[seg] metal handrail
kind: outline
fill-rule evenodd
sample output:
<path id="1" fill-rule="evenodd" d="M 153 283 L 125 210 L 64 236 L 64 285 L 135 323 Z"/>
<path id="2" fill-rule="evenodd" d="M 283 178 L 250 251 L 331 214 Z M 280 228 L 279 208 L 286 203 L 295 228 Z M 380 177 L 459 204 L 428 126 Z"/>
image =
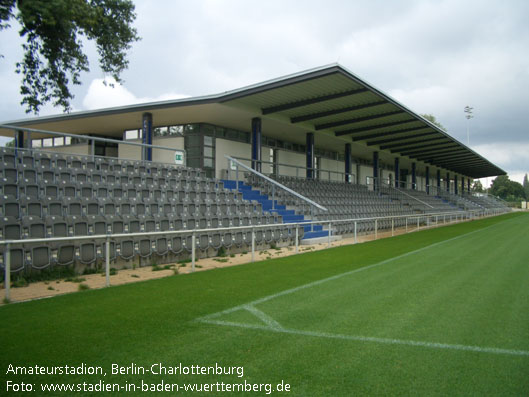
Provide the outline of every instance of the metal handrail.
<path id="1" fill-rule="evenodd" d="M 45 134 L 82 139 L 89 141 L 95 142 L 95 141 L 129 145 L 136 146 L 173 151 L 184 151 L 187 158 L 187 154 L 184 149 L 171 148 L 157 145 L 147 144 L 132 142 L 124 140 L 120 140 L 105 138 L 84 135 L 64 133 L 46 130 L 36 129 L 16 126 L 3 124 L 0 124 L 0 128 L 24 131 Z M 19 148 L 13 148 L 16 149 L 21 149 Z M 64 145 L 63 147 L 68 145 Z"/>
<path id="2" fill-rule="evenodd" d="M 419 202 L 422 204 L 428 206 L 426 207 L 434 208 L 434 207 L 423 201 L 407 193 L 401 189 L 396 188 L 390 185 L 389 187 Z"/>
<path id="3" fill-rule="evenodd" d="M 242 163 L 229 155 L 225 155 L 225 159 L 226 158 L 231 161 L 240 166 L 246 170 L 251 172 L 259 177 L 260 177 L 278 187 L 284 190 L 298 198 L 306 202 L 315 207 L 328 212 L 328 209 L 313 201 L 298 193 L 293 190 L 270 178 L 261 173 Z"/>
<path id="4" fill-rule="evenodd" d="M 344 172 L 329 170 L 318 168 L 310 168 L 291 164 L 262 160 L 256 161 L 261 164 L 269 165 L 273 167 L 277 166 L 278 168 L 282 167 L 287 168 L 294 168 L 296 171 L 296 178 L 300 178 L 298 170 L 309 170 L 319 174 L 324 173 L 328 173 L 328 181 L 335 181 L 331 179 L 331 175 L 340 175 L 340 182 L 347 182 L 347 175 L 352 176 L 354 181 L 356 181 L 356 174 L 352 173 L 348 174 Z M 242 160 L 250 162 L 255 161 L 248 158 L 240 157 L 233 157 L 238 160 Z M 281 172 L 271 173 L 272 174 L 281 176 Z M 323 178 L 319 178 L 317 179 L 324 180 Z"/>

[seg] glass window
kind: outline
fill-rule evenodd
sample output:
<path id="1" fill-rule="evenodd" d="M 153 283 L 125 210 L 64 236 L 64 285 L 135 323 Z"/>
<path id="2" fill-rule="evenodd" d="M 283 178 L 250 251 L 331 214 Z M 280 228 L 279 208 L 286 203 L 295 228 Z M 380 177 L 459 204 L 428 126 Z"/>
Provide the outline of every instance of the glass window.
<path id="1" fill-rule="evenodd" d="M 156 138 L 156 136 L 160 137 L 167 136 L 168 134 L 168 127 L 157 127 L 153 129 L 153 134 Z"/>
<path id="2" fill-rule="evenodd" d="M 201 127 L 201 131 L 204 135 L 205 134 L 213 136 L 215 133 L 215 128 L 213 125 L 207 124 L 202 124 Z"/>
<path id="3" fill-rule="evenodd" d="M 43 146 L 46 147 L 52 147 L 53 145 L 53 138 L 46 138 L 44 139 L 43 140 Z"/>
<path id="4" fill-rule="evenodd" d="M 65 145 L 71 145 L 72 138 L 70 137 L 66 137 L 64 138 L 65 140 Z"/>
<path id="5" fill-rule="evenodd" d="M 139 130 L 135 129 L 137 130 L 129 130 L 125 131 L 125 140 L 138 139 L 140 135 L 139 132 Z"/>
<path id="6" fill-rule="evenodd" d="M 238 131 L 236 130 L 231 129 L 227 129 L 226 132 L 226 138 L 228 139 L 237 140 L 238 138 Z"/>
<path id="7" fill-rule="evenodd" d="M 225 136 L 225 128 L 216 126 L 218 127 L 215 128 L 215 136 L 220 138 L 224 138 Z"/>
<path id="8" fill-rule="evenodd" d="M 184 128 L 184 133 L 195 133 L 199 132 L 199 124 L 186 124 Z"/>
<path id="9" fill-rule="evenodd" d="M 211 147 L 204 147 L 204 156 L 209 157 L 213 157 L 213 148 Z"/>
<path id="10" fill-rule="evenodd" d="M 201 148 L 197 146 L 198 147 L 189 147 L 186 149 L 188 157 L 200 157 L 201 153 Z"/>
<path id="11" fill-rule="evenodd" d="M 213 159 L 208 157 L 205 157 L 204 160 L 204 167 L 214 168 L 213 167 Z"/>
<path id="12" fill-rule="evenodd" d="M 201 145 L 201 137 L 197 135 L 186 136 L 186 148 L 187 146 L 192 147 L 200 147 Z"/>
<path id="13" fill-rule="evenodd" d="M 64 137 L 55 137 L 57 138 L 53 138 L 53 146 L 63 146 L 64 144 Z"/>
<path id="14" fill-rule="evenodd" d="M 42 140 L 40 139 L 36 139 L 38 140 L 32 140 L 32 147 L 42 147 Z"/>
<path id="15" fill-rule="evenodd" d="M 204 145 L 209 146 L 213 146 L 213 137 L 209 136 L 204 136 Z"/>
<path id="16" fill-rule="evenodd" d="M 184 127 L 182 125 L 178 125 L 176 126 L 169 126 L 168 129 L 168 135 L 173 136 L 182 136 L 183 134 Z"/>

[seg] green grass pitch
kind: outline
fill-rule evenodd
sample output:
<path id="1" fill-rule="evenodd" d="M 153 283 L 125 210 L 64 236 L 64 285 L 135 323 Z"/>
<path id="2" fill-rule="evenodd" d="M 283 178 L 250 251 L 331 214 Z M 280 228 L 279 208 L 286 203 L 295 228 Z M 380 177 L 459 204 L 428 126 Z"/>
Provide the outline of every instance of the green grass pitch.
<path id="1" fill-rule="evenodd" d="M 272 394 L 297 396 L 406 395 L 529 395 L 529 214 L 513 213 L 507 215 L 418 232 L 387 239 L 228 268 L 79 293 L 1 307 L 0 394 L 6 393 L 8 384 L 32 383 L 35 395 L 41 395 L 40 383 L 97 384 L 140 385 L 142 381 L 149 384 L 213 384 L 217 382 L 277 385 L 282 382 L 290 384 L 290 392 L 272 390 Z M 215 365 L 243 367 L 245 375 L 111 374 L 112 363 L 127 367 L 133 364 L 147 368 L 158 362 L 165 366 Z M 7 371 L 9 367 L 81 365 L 102 367 L 107 375 L 15 375 Z M 202 395 L 266 395 L 266 389 L 250 393 L 187 393 Z M 122 396 L 123 390 L 104 394 Z"/>

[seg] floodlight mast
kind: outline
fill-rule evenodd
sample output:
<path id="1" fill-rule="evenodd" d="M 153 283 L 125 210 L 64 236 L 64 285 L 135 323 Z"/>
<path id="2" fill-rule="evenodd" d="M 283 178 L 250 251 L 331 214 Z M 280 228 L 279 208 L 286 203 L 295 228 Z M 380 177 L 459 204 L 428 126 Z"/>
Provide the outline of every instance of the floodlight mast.
<path id="1" fill-rule="evenodd" d="M 471 107 L 467 105 L 464 109 L 465 114 L 466 112 L 467 124 L 467 146 L 469 146 L 469 127 L 470 119 L 474 117 L 472 113 L 473 113 L 473 107 Z"/>

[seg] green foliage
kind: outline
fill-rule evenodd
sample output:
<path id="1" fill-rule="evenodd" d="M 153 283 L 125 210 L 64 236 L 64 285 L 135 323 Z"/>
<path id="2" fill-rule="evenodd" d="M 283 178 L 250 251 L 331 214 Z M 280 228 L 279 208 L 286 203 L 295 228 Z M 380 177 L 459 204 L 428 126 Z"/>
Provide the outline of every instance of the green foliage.
<path id="1" fill-rule="evenodd" d="M 525 194 L 526 201 L 527 200 L 529 200 L 529 183 L 528 174 L 525 174 L 522 186 L 523 186 Z"/>
<path id="2" fill-rule="evenodd" d="M 82 291 L 90 289 L 90 288 L 87 284 L 81 283 L 80 285 L 79 283 L 78 290 L 81 291 Z"/>
<path id="3" fill-rule="evenodd" d="M 482 193 L 485 191 L 482 184 L 480 180 L 476 180 L 472 183 L 471 187 L 471 191 L 476 192 Z"/>
<path id="4" fill-rule="evenodd" d="M 435 125 L 442 130 L 446 132 L 447 131 L 445 127 L 431 114 L 422 114 L 421 116 Z"/>
<path id="5" fill-rule="evenodd" d="M 82 277 L 70 277 L 65 279 L 65 282 L 82 283 L 84 281 L 86 281 L 86 279 Z"/>
<path id="6" fill-rule="evenodd" d="M 507 175 L 502 175 L 495 178 L 492 182 L 489 192 L 493 195 L 501 198 L 505 200 L 510 202 L 523 201 L 525 198 L 525 192 L 523 187 L 519 182 L 511 181 Z"/>
<path id="7" fill-rule="evenodd" d="M 217 256 L 220 257 L 224 257 L 226 256 L 226 252 L 224 247 L 222 246 L 218 249 Z"/>
<path id="8" fill-rule="evenodd" d="M 32 0 L 28 1 L 0 0 L 0 30 L 7 28 L 9 19 L 14 18 L 21 24 L 20 36 L 27 40 L 23 45 L 24 55 L 22 60 L 16 64 L 16 72 L 23 76 L 21 90 L 23 98 L 21 104 L 26 105 L 26 112 L 38 113 L 40 106 L 52 101 L 55 106 L 61 106 L 66 112 L 71 109 L 70 103 L 73 98 L 70 85 L 80 85 L 81 72 L 89 72 L 89 61 L 83 50 L 83 40 L 94 41 L 99 55 L 99 65 L 104 73 L 113 77 L 116 82 L 121 82 L 120 76 L 129 64 L 126 55 L 133 42 L 139 40 L 136 29 L 131 26 L 136 17 L 134 5 L 131 0 Z M 17 7 L 18 13 L 13 12 Z"/>

